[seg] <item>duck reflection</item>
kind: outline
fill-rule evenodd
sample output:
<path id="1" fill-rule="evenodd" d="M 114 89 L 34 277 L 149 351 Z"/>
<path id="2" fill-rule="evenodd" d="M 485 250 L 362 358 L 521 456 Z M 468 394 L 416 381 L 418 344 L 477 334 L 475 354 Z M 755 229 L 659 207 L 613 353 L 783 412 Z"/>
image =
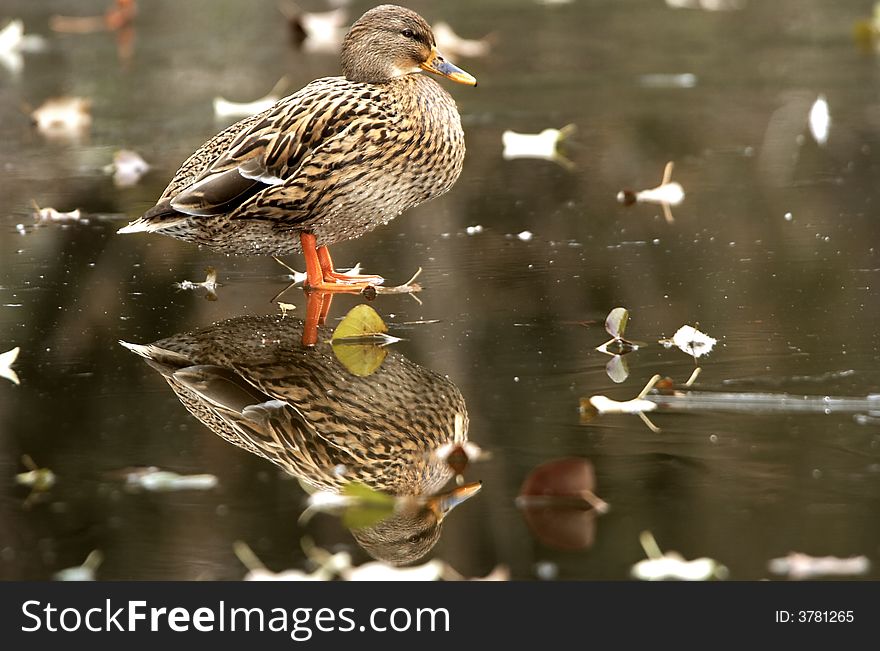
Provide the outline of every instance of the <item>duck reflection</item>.
<path id="1" fill-rule="evenodd" d="M 379 367 L 367 376 L 353 374 L 342 364 L 329 344 L 303 345 L 304 328 L 315 328 L 289 316 L 237 317 L 191 333 L 177 335 L 146 345 L 120 343 L 143 358 L 165 378 L 187 410 L 222 439 L 269 460 L 314 489 L 336 491 L 353 481 L 394 496 L 415 496 L 422 499 L 401 501 L 408 505 L 374 526 L 351 530 L 356 541 L 376 559 L 399 565 L 420 559 L 434 547 L 441 533 L 443 519 L 452 508 L 477 492 L 480 484 L 460 486 L 439 494 L 455 473 L 445 460 L 433 452 L 449 442 L 463 443 L 467 435 L 466 403 L 457 387 L 447 379 L 412 362 L 396 351 L 389 351 Z M 331 332 L 321 325 L 316 332 L 318 342 L 328 342 Z"/>

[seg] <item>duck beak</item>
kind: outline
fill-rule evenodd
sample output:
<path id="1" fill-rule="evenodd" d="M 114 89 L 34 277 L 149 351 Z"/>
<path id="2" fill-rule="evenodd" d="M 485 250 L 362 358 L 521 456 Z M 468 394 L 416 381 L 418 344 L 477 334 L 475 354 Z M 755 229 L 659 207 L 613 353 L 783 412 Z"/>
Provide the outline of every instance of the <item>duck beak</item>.
<path id="1" fill-rule="evenodd" d="M 433 496 L 429 499 L 428 504 L 429 508 L 434 512 L 439 522 L 454 508 L 479 492 L 481 488 L 481 482 L 476 482 L 457 487 L 445 493 Z"/>
<path id="2" fill-rule="evenodd" d="M 424 70 L 445 77 L 455 82 L 473 86 L 477 86 L 477 80 L 471 75 L 448 61 L 437 51 L 436 47 L 432 47 L 431 52 L 427 60 L 418 67 Z"/>

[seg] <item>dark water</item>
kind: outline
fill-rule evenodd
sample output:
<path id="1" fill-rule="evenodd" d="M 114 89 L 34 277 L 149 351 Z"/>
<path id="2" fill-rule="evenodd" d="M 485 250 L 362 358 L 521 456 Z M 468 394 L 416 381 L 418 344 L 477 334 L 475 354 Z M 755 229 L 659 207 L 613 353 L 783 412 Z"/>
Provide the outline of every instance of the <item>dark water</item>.
<path id="1" fill-rule="evenodd" d="M 718 559 L 736 580 L 769 577 L 767 562 L 795 550 L 818 556 L 865 555 L 877 563 L 880 541 L 880 435 L 876 419 L 863 413 L 736 410 L 656 411 L 654 434 L 634 415 L 606 415 L 582 424 L 577 410 L 582 397 L 633 398 L 655 372 L 683 384 L 695 366 L 691 356 L 653 344 L 687 322 L 718 339 L 694 388 L 704 391 L 864 397 L 877 392 L 880 255 L 877 176 L 880 171 L 880 55 L 860 48 L 852 37 L 854 21 L 869 14 L 871 2 L 753 1 L 737 12 L 674 10 L 659 0 L 599 0 L 555 7 L 519 1 L 413 3 L 429 20 L 446 19 L 464 36 L 495 35 L 490 57 L 457 60 L 481 85 L 452 88 L 465 122 L 468 150 L 464 174 L 451 192 L 359 240 L 333 248 L 340 267 L 359 261 L 396 284 L 422 266 L 420 304 L 407 296 L 382 296 L 372 303 L 398 337 L 393 354 L 456 385 L 466 402 L 470 438 L 493 455 L 465 471 L 467 481 L 483 480 L 483 490 L 449 515 L 433 554 L 466 575 L 482 575 L 505 563 L 515 578 L 536 578 L 540 567 L 561 579 L 623 579 L 643 556 L 638 533 L 650 529 L 663 549 Z M 226 123 L 213 119 L 211 101 L 215 94 L 243 102 L 261 96 L 285 73 L 294 88 L 338 70 L 336 57 L 293 50 L 274 3 L 207 0 L 142 2 L 130 60 L 120 60 L 113 34 L 52 35 L 48 15 L 101 13 L 105 3 L 5 1 L 1 13 L 48 37 L 48 52 L 26 55 L 19 76 L 0 67 L 0 352 L 20 345 L 20 387 L 0 378 L 0 576 L 10 579 L 45 578 L 101 549 L 101 579 L 217 579 L 243 576 L 232 543 L 245 540 L 272 569 L 302 566 L 301 537 L 369 559 L 338 520 L 321 514 L 301 528 L 305 492 L 267 460 L 228 444 L 190 415 L 158 372 L 116 342 L 147 343 L 237 317 L 278 313 L 269 299 L 285 286 L 285 270 L 268 258 L 230 258 L 155 235 L 116 236 L 115 230 L 151 206 L 181 160 Z M 580 548 L 558 549 L 530 530 L 514 501 L 527 474 L 544 462 L 572 455 L 590 460 L 608 514 L 579 522 Z M 21 108 L 62 93 L 93 99 L 90 135 L 78 143 L 52 143 L 31 128 Z M 122 468 L 153 465 L 176 473 L 214 473 L 220 485 L 209 492 L 129 493 L 111 475 Z M 565 151 L 570 167 L 546 160 L 502 158 L 503 131 L 530 132 L 576 124 Z M 606 357 L 593 349 L 608 338 L 601 321 L 617 305 L 630 309 L 629 338 L 652 344 L 628 356 L 630 376 L 617 385 L 605 373 Z M 668 160 L 687 194 L 668 225 L 657 205 L 620 206 L 617 191 L 656 186 Z M 118 189 L 102 169 L 120 146 L 135 149 L 154 167 L 138 185 Z M 59 479 L 43 499 L 25 502 L 29 490 L 14 483 L 25 453 Z M 31 203 L 87 212 L 89 224 L 32 226 Z M 826 144 L 819 147 L 807 128 L 808 111 L 820 93 L 827 97 L 832 120 Z M 174 288 L 179 280 L 203 280 L 207 265 L 219 270 L 218 301 Z M 363 300 L 342 295 L 333 301 L 329 325 Z M 284 298 L 298 307 L 286 318 L 305 319 L 306 299 L 298 288 Z M 693 87 L 670 87 L 666 74 L 694 74 Z M 370 5 L 355 2 L 353 17 Z M 302 270 L 301 256 L 285 261 Z"/>

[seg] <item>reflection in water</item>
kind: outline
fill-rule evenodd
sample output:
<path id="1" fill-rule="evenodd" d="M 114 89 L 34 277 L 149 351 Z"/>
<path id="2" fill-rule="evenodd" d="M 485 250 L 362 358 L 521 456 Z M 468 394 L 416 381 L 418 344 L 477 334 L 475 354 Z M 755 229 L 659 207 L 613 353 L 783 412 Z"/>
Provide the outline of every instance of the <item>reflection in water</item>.
<path id="1" fill-rule="evenodd" d="M 148 345 L 122 344 L 142 357 L 166 379 L 188 411 L 225 440 L 269 460 L 313 488 L 335 491 L 354 481 L 396 496 L 427 496 L 377 524 L 352 531 L 357 541 L 374 557 L 397 565 L 415 561 L 431 550 L 439 538 L 443 518 L 449 510 L 477 491 L 470 486 L 437 495 L 455 472 L 434 450 L 454 440 L 457 415 L 462 439 L 467 437 L 467 409 L 460 391 L 449 380 L 415 364 L 391 350 L 379 368 L 368 376 L 355 376 L 341 364 L 328 344 L 302 346 L 304 323 L 289 317 L 274 316 L 232 318 L 192 333 L 173 336 Z M 330 333 L 319 329 L 320 342 L 328 340 Z"/>
<path id="2" fill-rule="evenodd" d="M 609 505 L 595 494 L 596 480 L 592 463 L 587 458 L 567 457 L 546 462 L 533 469 L 525 479 L 516 502 L 530 530 L 536 538 L 549 547 L 565 550 L 586 549 L 592 547 L 595 537 L 597 516 L 609 511 Z"/>

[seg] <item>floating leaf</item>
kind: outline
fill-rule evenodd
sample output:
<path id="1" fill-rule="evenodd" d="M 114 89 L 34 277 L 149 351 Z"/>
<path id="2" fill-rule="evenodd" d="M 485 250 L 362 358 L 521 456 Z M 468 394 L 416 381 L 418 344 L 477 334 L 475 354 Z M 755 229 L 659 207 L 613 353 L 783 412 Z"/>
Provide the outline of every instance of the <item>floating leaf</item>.
<path id="1" fill-rule="evenodd" d="M 205 298 L 210 301 L 217 301 L 216 289 L 221 285 L 217 281 L 217 272 L 215 268 L 210 266 L 205 269 L 206 275 L 205 281 L 199 282 L 184 280 L 174 284 L 177 289 L 184 290 L 190 290 L 205 289 L 206 293 Z"/>
<path id="2" fill-rule="evenodd" d="M 827 143 L 831 120 L 828 103 L 824 95 L 819 95 L 813 104 L 809 113 L 808 124 L 810 132 L 816 142 L 819 146 L 823 146 Z"/>
<path id="3" fill-rule="evenodd" d="M 18 385 L 21 383 L 16 372 L 11 367 L 16 360 L 20 352 L 20 347 L 16 347 L 1 354 L 0 355 L 0 377 L 4 378 Z"/>
<path id="4" fill-rule="evenodd" d="M 340 340 L 335 340 L 332 345 L 332 349 L 339 362 L 352 374 L 359 377 L 366 377 L 372 374 L 381 366 L 387 355 L 387 349 L 383 346 L 373 343 L 345 343 Z"/>
<path id="5" fill-rule="evenodd" d="M 95 581 L 95 573 L 103 561 L 103 554 L 98 550 L 93 550 L 87 557 L 82 565 L 63 569 L 53 575 L 53 579 L 57 581 Z"/>
<path id="6" fill-rule="evenodd" d="M 357 567 L 350 568 L 341 573 L 343 578 L 348 581 L 437 581 L 444 577 L 447 566 L 443 561 L 435 559 L 421 565 L 406 567 L 396 567 L 377 561 L 369 562 Z"/>
<path id="7" fill-rule="evenodd" d="M 161 470 L 155 467 L 147 467 L 127 472 L 125 476 L 125 485 L 131 489 L 155 492 L 167 492 L 185 490 L 211 490 L 218 485 L 218 478 L 211 474 L 180 475 L 174 472 Z"/>
<path id="8" fill-rule="evenodd" d="M 609 335 L 616 338 L 620 338 L 624 337 L 625 331 L 629 318 L 629 313 L 627 309 L 622 307 L 618 307 L 611 310 L 607 316 L 605 322 L 605 328 Z"/>
<path id="9" fill-rule="evenodd" d="M 451 57 L 481 57 L 488 54 L 491 46 L 489 38 L 477 39 L 465 39 L 456 34 L 450 25 L 445 22 L 437 22 L 432 27 L 438 49 Z"/>
<path id="10" fill-rule="evenodd" d="M 123 149 L 115 152 L 113 158 L 113 162 L 104 168 L 105 173 L 113 174 L 114 184 L 118 187 L 128 187 L 134 185 L 139 181 L 141 177 L 149 171 L 150 166 L 136 151 Z"/>
<path id="11" fill-rule="evenodd" d="M 710 353 L 717 342 L 717 340 L 703 333 L 689 325 L 684 325 L 678 329 L 671 340 L 661 340 L 658 342 L 668 348 L 674 346 L 678 348 L 687 354 L 697 358 Z"/>
<path id="12" fill-rule="evenodd" d="M 674 221 L 670 206 L 677 205 L 684 201 L 685 193 L 680 184 L 671 180 L 674 163 L 670 160 L 665 166 L 662 180 L 660 185 L 656 187 L 639 191 L 625 190 L 620 191 L 617 196 L 618 201 L 625 205 L 631 205 L 635 203 L 651 203 L 661 205 L 666 223 L 673 223 Z"/>
<path id="13" fill-rule="evenodd" d="M 676 552 L 662 553 L 653 536 L 650 532 L 646 531 L 640 535 L 640 541 L 648 558 L 635 564 L 631 571 L 633 577 L 642 580 L 654 581 L 659 580 L 670 580 L 703 581 L 714 579 L 725 579 L 728 575 L 728 569 L 713 559 L 704 557 L 689 561 Z"/>
<path id="14" fill-rule="evenodd" d="M 559 152 L 559 145 L 577 129 L 572 123 L 560 129 L 548 128 L 536 134 L 529 134 L 519 133 L 509 130 L 504 131 L 502 135 L 503 149 L 503 156 L 504 160 L 520 158 L 537 158 L 556 162 L 569 169 L 573 167 L 572 163 Z"/>
<path id="15" fill-rule="evenodd" d="M 798 580 L 809 579 L 826 576 L 857 576 L 866 574 L 870 569 L 871 565 L 870 560 L 864 555 L 842 558 L 832 556 L 816 557 L 801 553 L 792 552 L 786 557 L 772 559 L 768 564 L 768 569 L 775 574 L 785 575 L 789 578 Z"/>
<path id="16" fill-rule="evenodd" d="M 387 333 L 387 325 L 373 308 L 365 304 L 360 304 L 351 309 L 338 325 L 334 331 L 332 338 L 334 342 L 343 339 L 360 339 L 377 337 Z"/>

